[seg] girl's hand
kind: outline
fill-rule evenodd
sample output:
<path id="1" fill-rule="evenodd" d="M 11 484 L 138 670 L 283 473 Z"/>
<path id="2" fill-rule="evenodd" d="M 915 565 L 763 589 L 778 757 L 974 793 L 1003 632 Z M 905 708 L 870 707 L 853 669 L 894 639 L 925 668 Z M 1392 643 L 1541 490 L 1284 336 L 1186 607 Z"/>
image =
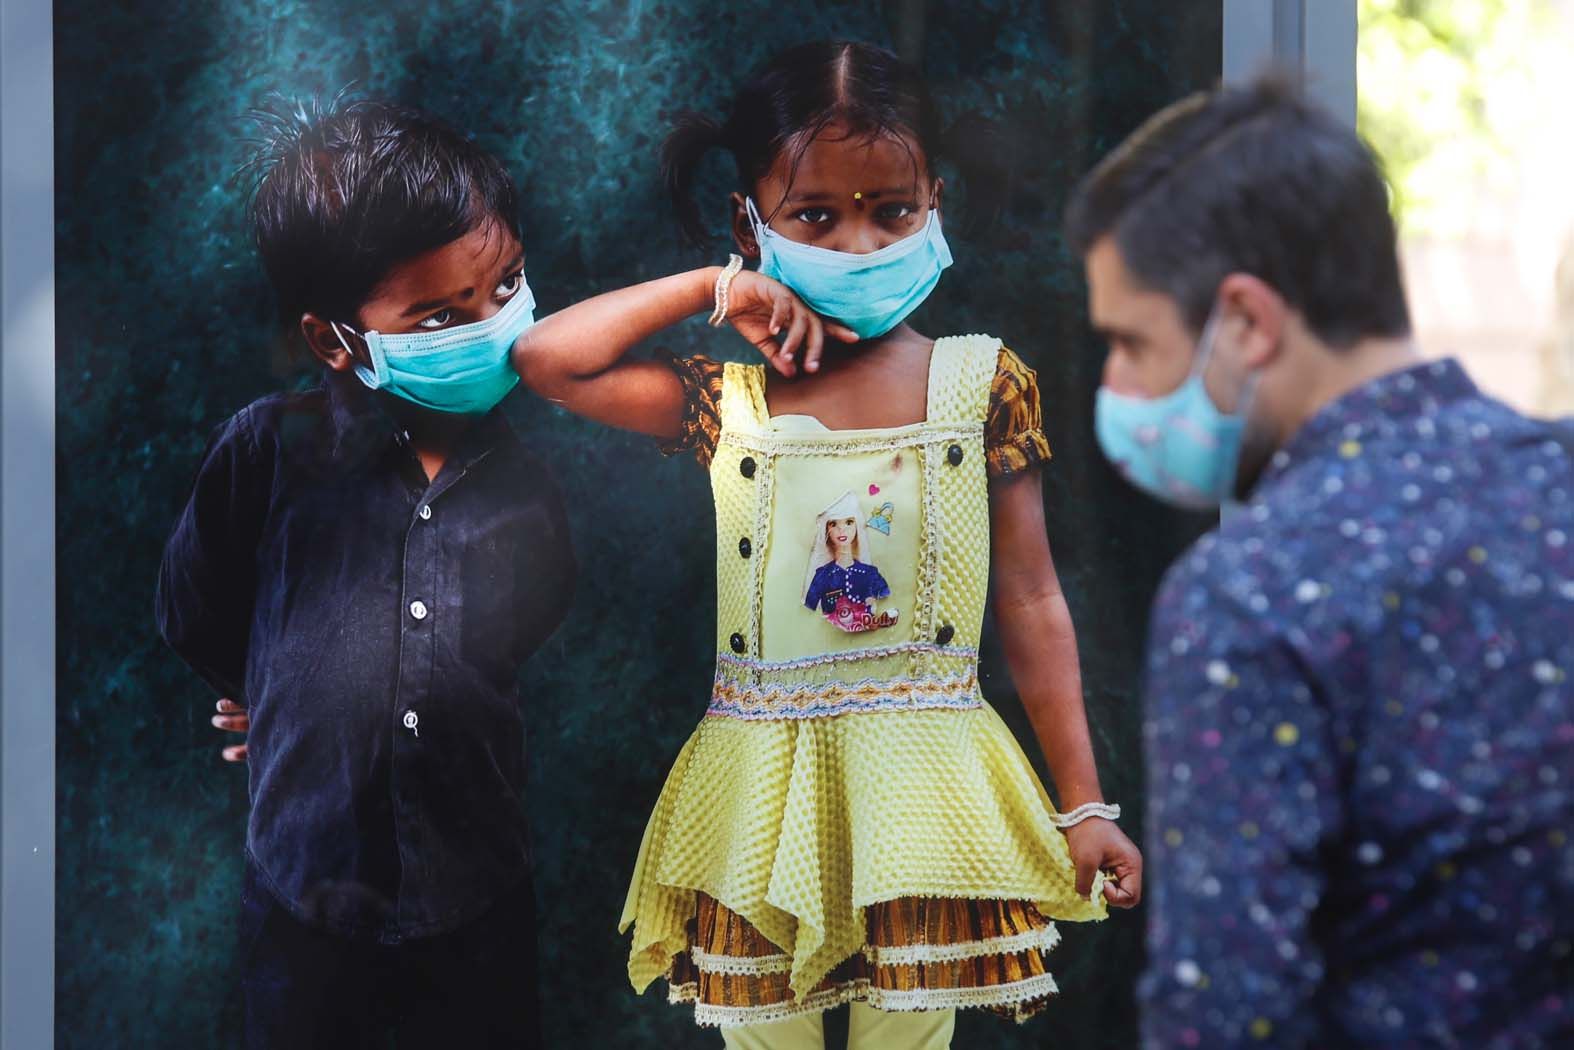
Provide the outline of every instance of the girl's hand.
<path id="1" fill-rule="evenodd" d="M 1121 908 L 1134 908 L 1141 900 L 1143 860 L 1137 847 L 1113 822 L 1100 818 L 1091 818 L 1063 831 L 1076 869 L 1076 892 L 1085 898 L 1090 892 L 1096 871 L 1103 870 L 1106 874 L 1103 894 L 1110 905 Z"/>
<path id="2" fill-rule="evenodd" d="M 226 698 L 218 701 L 216 708 L 219 713 L 212 718 L 212 723 L 215 727 L 228 732 L 244 734 L 249 731 L 249 716 L 247 709 Z M 247 758 L 247 745 L 243 742 L 237 745 L 228 746 L 222 749 L 222 757 L 229 762 L 245 762 Z"/>
<path id="3" fill-rule="evenodd" d="M 857 334 L 840 324 L 824 320 L 784 285 L 753 271 L 743 270 L 734 277 L 728 293 L 728 320 L 766 359 L 782 376 L 789 377 L 798 374 L 797 358 L 802 350 L 803 369 L 811 373 L 818 370 L 825 334 L 848 343 L 858 342 Z"/>

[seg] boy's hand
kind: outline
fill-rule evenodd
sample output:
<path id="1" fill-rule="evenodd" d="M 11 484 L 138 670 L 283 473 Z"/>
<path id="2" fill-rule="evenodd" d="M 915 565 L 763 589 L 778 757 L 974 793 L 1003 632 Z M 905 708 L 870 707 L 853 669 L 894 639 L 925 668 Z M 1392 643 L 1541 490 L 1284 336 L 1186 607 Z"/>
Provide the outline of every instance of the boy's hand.
<path id="1" fill-rule="evenodd" d="M 1107 876 L 1102 892 L 1110 905 L 1122 908 L 1134 908 L 1141 900 L 1143 858 L 1135 845 L 1113 822 L 1100 818 L 1091 818 L 1064 830 L 1070 853 L 1076 869 L 1076 892 L 1084 898 L 1090 892 L 1096 871 L 1103 870 Z"/>
<path id="2" fill-rule="evenodd" d="M 246 709 L 227 698 L 219 700 L 216 706 L 219 713 L 212 718 L 212 724 L 217 728 L 225 731 L 244 734 L 249 731 L 249 716 Z M 245 762 L 247 758 L 247 746 L 244 742 L 237 745 L 226 746 L 222 751 L 223 760 L 230 762 Z"/>
<path id="3" fill-rule="evenodd" d="M 843 325 L 822 319 L 787 287 L 754 271 L 743 270 L 734 277 L 728 292 L 728 321 L 751 343 L 781 375 L 791 377 L 799 371 L 796 359 L 802 350 L 803 367 L 806 372 L 817 372 L 822 353 L 825 334 L 847 343 L 858 342 L 858 336 Z"/>

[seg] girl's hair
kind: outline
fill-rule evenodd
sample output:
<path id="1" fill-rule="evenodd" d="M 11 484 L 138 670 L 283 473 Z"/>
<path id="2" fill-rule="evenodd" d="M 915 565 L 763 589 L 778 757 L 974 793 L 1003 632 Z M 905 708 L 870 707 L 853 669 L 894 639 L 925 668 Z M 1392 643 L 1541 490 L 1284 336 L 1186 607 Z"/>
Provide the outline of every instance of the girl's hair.
<path id="1" fill-rule="evenodd" d="M 811 553 L 805 578 L 804 589 L 805 595 L 812 588 L 815 575 L 820 568 L 836 559 L 829 538 L 829 528 L 832 522 L 845 518 L 851 519 L 853 523 L 853 556 L 855 560 L 862 560 L 862 521 L 861 508 L 850 489 L 817 516 L 815 536 L 811 544 Z"/>
<path id="2" fill-rule="evenodd" d="M 918 72 L 886 49 L 858 42 L 824 41 L 797 46 L 780 54 L 755 73 L 735 97 L 724 124 L 692 111 L 681 114 L 661 150 L 662 176 L 686 237 L 700 247 L 708 236 L 692 191 L 696 171 L 703 157 L 713 148 L 725 149 L 736 161 L 739 178 L 747 191 L 768 172 L 781 154 L 790 155 L 790 171 L 794 173 L 805 149 L 820 131 L 835 121 L 856 137 L 912 136 L 923 156 L 913 158 L 915 179 L 921 170 L 931 172 L 943 148 L 937 111 Z"/>

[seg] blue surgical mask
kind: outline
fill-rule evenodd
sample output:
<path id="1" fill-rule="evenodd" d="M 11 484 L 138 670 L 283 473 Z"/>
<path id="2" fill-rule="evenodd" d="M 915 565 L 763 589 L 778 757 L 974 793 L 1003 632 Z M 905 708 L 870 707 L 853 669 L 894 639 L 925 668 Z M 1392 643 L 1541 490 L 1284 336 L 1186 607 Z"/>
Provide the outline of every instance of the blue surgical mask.
<path id="1" fill-rule="evenodd" d="M 761 253 L 759 272 L 788 286 L 820 315 L 849 327 L 863 340 L 886 334 L 907 318 L 933 291 L 943 270 L 952 264 L 952 256 L 942 233 L 937 211 L 931 208 L 925 228 L 879 250 L 862 254 L 837 251 L 796 242 L 774 231 L 763 222 L 751 198 L 745 204 Z"/>
<path id="2" fill-rule="evenodd" d="M 1192 373 L 1174 392 L 1158 398 L 1136 398 L 1101 387 L 1097 395 L 1095 418 L 1096 437 L 1106 457 L 1135 485 L 1159 499 L 1191 510 L 1216 509 L 1233 496 L 1239 466 L 1250 385 L 1244 390 L 1237 413 L 1226 414 L 1215 405 L 1204 384 L 1203 373 L 1213 349 L 1215 323 L 1211 317 L 1203 332 Z"/>
<path id="3" fill-rule="evenodd" d="M 368 388 L 384 390 L 428 409 L 455 414 L 480 414 L 492 410 L 520 380 L 511 363 L 511 348 L 520 335 L 533 324 L 534 297 L 522 275 L 520 288 L 498 312 L 486 320 L 439 330 L 391 334 L 369 331 L 362 335 L 372 367 L 355 363 L 355 373 Z M 336 322 L 333 330 L 348 352 L 349 348 Z"/>

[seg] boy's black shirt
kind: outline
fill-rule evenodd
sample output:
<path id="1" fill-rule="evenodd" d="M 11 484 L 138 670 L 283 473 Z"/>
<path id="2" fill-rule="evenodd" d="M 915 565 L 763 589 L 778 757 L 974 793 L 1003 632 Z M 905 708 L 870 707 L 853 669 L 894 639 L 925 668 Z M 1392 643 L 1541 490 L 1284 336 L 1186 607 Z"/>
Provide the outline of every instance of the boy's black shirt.
<path id="1" fill-rule="evenodd" d="M 570 601 L 576 567 L 562 499 L 547 469 L 528 454 L 503 404 L 474 424 L 431 484 L 399 428 L 359 380 L 330 372 L 317 391 L 259 399 L 216 429 L 162 560 L 156 606 L 159 629 L 171 646 L 216 689 L 250 708 L 248 849 L 271 893 L 301 918 L 344 934 L 391 942 L 451 930 L 481 913 L 527 872 L 522 711 L 517 679 L 522 664 L 562 621 Z"/>

